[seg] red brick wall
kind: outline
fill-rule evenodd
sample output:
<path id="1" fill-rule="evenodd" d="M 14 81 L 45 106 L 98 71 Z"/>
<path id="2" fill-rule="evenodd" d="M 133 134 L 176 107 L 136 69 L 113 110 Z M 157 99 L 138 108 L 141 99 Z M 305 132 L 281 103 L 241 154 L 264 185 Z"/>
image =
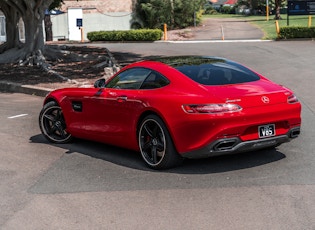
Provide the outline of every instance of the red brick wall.
<path id="1" fill-rule="evenodd" d="M 82 0 L 84 1 L 78 0 L 80 1 L 74 0 L 65 0 L 61 10 L 66 11 L 68 7 L 69 8 L 73 7 L 82 8 L 87 8 L 90 10 L 85 10 L 90 12 L 97 11 L 105 13 L 108 12 L 132 12 L 132 2 L 134 2 L 134 0 Z M 91 10 L 91 8 L 95 8 L 98 10 Z"/>

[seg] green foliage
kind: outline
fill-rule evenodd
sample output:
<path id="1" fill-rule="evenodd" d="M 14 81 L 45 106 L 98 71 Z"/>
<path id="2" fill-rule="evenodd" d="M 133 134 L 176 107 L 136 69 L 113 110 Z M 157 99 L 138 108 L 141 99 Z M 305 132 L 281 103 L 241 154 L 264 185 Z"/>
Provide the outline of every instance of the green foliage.
<path id="1" fill-rule="evenodd" d="M 235 8 L 238 8 L 244 6 L 248 7 L 253 12 L 257 12 L 253 14 L 260 14 L 265 15 L 266 13 L 266 0 L 240 0 L 236 3 Z M 269 0 L 268 3 L 270 12 L 274 12 L 276 7 L 276 1 L 278 1 L 277 2 L 281 8 L 285 8 L 287 4 L 287 0 L 273 0 Z"/>
<path id="2" fill-rule="evenodd" d="M 141 20 L 142 23 L 145 28 L 163 28 L 163 24 L 167 24 L 169 28 L 182 28 L 196 24 L 200 23 L 201 19 L 202 11 L 203 7 L 207 0 L 137 0 L 135 6 L 134 10 L 136 14 L 136 18 Z"/>
<path id="3" fill-rule="evenodd" d="M 49 10 L 58 9 L 60 8 L 63 3 L 63 0 L 54 0 L 52 4 L 49 6 Z"/>
<path id="4" fill-rule="evenodd" d="M 187 0 L 174 0 L 174 22 L 173 27 L 176 28 L 183 28 L 194 25 L 195 22 L 198 25 L 201 21 L 203 10 L 204 1 L 200 0 L 191 1 Z"/>
<path id="5" fill-rule="evenodd" d="M 220 12 L 224 14 L 235 14 L 235 8 L 231 6 L 224 6 L 222 7 Z"/>
<path id="6" fill-rule="evenodd" d="M 64 0 L 54 0 L 50 6 L 49 5 L 49 10 L 57 9 L 61 8 L 62 4 L 64 4 Z M 75 0 L 77 1 L 79 0 Z"/>
<path id="7" fill-rule="evenodd" d="M 299 27 L 295 26 L 297 27 L 284 27 L 280 28 L 279 38 L 282 39 L 302 38 L 315 38 L 315 27 Z"/>
<path id="8" fill-rule="evenodd" d="M 136 13 L 138 17 L 142 21 L 145 28 L 161 28 L 164 23 L 170 24 L 168 23 L 172 20 L 170 12 L 171 12 L 171 2 L 167 0 L 138 0 L 136 5 L 135 7 Z"/>
<path id="9" fill-rule="evenodd" d="M 160 40 L 163 34 L 162 30 L 158 29 L 141 29 L 137 30 L 119 31 L 106 31 L 90 32 L 87 34 L 87 38 L 91 41 L 153 41 Z"/>
<path id="10" fill-rule="evenodd" d="M 211 6 L 213 5 L 208 4 L 204 6 L 204 10 L 203 14 L 209 15 L 216 14 L 217 14 L 217 11 Z"/>

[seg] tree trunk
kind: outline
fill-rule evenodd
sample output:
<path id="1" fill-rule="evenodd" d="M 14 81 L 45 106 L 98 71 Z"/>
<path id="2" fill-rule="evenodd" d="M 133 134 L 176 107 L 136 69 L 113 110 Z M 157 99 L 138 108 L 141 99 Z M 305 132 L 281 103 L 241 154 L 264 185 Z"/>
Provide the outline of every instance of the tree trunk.
<path id="1" fill-rule="evenodd" d="M 7 42 L 2 45 L 13 49 L 0 55 L 0 63 L 6 63 L 17 62 L 21 64 L 38 65 L 42 65 L 45 60 L 42 54 L 44 51 L 44 43 L 43 26 L 44 12 L 53 1 L 54 0 L 0 0 L 0 7 L 3 9 L 9 9 L 3 11 L 6 17 L 7 21 Z M 16 43 L 22 44 L 19 40 L 19 36 L 17 24 L 20 16 L 24 20 L 25 34 L 25 43 L 21 46 Z M 15 13 L 15 17 L 12 16 L 12 12 Z M 12 26 L 9 29 L 8 26 Z"/>
<path id="2" fill-rule="evenodd" d="M 6 33 L 7 39 L 6 43 L 2 46 L 0 46 L 0 53 L 2 53 L 7 50 L 15 47 L 19 47 L 21 43 L 20 44 L 19 35 L 19 30 L 18 25 L 20 17 L 19 13 L 17 12 L 15 8 L 8 6 L 0 6 L 3 8 L 1 8 L 6 17 Z"/>
<path id="3" fill-rule="evenodd" d="M 52 41 L 53 39 L 52 27 L 51 16 L 49 15 L 45 15 L 44 19 L 45 25 L 45 29 L 46 41 Z"/>
<path id="4" fill-rule="evenodd" d="M 280 13 L 281 4 L 281 0 L 275 0 L 275 12 L 276 10 L 275 14 L 275 18 L 273 19 L 278 20 L 282 19 Z"/>
<path id="5" fill-rule="evenodd" d="M 174 13 L 174 0 L 170 0 L 171 11 L 170 18 L 170 25 L 171 29 L 173 29 L 175 24 Z"/>
<path id="6" fill-rule="evenodd" d="M 29 15 L 25 15 L 24 19 L 25 31 L 25 49 L 29 51 L 30 52 L 38 50 L 42 50 L 44 46 L 43 27 L 43 19 L 42 17 L 38 18 L 37 16 L 30 14 Z"/>

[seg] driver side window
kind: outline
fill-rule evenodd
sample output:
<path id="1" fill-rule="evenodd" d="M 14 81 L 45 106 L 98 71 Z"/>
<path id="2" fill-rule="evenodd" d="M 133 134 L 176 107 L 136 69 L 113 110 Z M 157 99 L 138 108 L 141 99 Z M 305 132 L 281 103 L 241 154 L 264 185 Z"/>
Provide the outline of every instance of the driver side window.
<path id="1" fill-rule="evenodd" d="M 126 69 L 128 70 L 122 72 L 110 81 L 106 86 L 106 88 L 110 88 L 127 89 L 139 89 L 142 83 L 149 74 L 150 74 L 151 70 L 142 68 L 134 68 L 132 69 Z"/>

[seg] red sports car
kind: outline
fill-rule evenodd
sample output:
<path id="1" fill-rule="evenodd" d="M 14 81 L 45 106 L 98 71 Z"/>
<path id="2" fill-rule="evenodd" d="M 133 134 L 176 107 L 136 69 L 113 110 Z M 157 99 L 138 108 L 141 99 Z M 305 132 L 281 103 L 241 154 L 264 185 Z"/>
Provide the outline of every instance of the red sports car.
<path id="1" fill-rule="evenodd" d="M 74 137 L 96 141 L 140 151 L 143 158 L 149 167 L 157 169 L 173 167 L 181 163 L 184 158 L 202 158 L 216 155 L 236 153 L 274 147 L 295 138 L 300 134 L 301 119 L 301 105 L 292 91 L 267 79 L 259 74 L 241 65 L 226 59 L 213 57 L 195 56 L 182 56 L 178 57 L 164 57 L 152 60 L 142 61 L 128 65 L 108 80 L 102 79 L 96 81 L 94 87 L 86 88 L 70 88 L 55 90 L 46 97 L 39 118 L 39 123 L 42 133 L 49 141 L 57 143 L 64 143 L 69 141 Z"/>

